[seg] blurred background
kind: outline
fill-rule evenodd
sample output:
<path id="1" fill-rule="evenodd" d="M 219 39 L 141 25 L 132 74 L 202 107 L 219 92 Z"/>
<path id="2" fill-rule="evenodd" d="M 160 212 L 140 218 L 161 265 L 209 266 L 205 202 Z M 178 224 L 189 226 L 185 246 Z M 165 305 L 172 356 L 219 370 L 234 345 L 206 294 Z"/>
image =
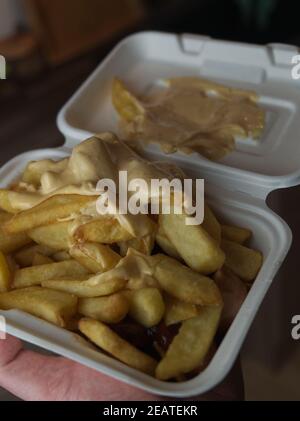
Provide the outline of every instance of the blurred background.
<path id="1" fill-rule="evenodd" d="M 36 148 L 57 146 L 63 143 L 63 139 L 56 126 L 56 113 L 75 90 L 120 39 L 133 32 L 144 30 L 155 30 L 179 33 L 191 33 L 207 35 L 215 38 L 259 44 L 278 42 L 300 46 L 300 2 L 280 0 L 86 0 L 0 0 L 0 52 L 7 60 L 7 79 L 0 82 L 0 165 L 20 152 Z M 298 213 L 293 204 L 299 203 L 300 188 L 273 192 L 268 199 L 268 204 L 288 222 L 293 230 L 295 241 L 283 268 L 274 283 L 254 323 L 242 352 L 242 359 L 247 399 L 300 399 L 298 376 L 300 369 L 300 344 L 291 339 L 291 319 L 294 314 L 300 314 L 298 278 L 298 243 L 300 227 Z"/>

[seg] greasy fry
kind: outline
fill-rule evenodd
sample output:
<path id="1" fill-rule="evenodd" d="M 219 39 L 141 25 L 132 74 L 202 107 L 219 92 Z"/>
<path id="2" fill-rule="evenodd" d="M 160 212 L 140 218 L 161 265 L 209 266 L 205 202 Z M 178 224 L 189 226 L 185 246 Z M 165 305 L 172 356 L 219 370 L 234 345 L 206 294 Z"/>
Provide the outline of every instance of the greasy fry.
<path id="1" fill-rule="evenodd" d="M 79 276 L 85 275 L 89 272 L 77 262 L 73 260 L 68 261 L 58 262 L 23 268 L 16 271 L 14 276 L 13 285 L 16 288 L 22 288 L 30 286 L 39 285 L 44 281 L 49 279 L 65 277 L 70 277 L 75 278 Z"/>
<path id="2" fill-rule="evenodd" d="M 174 338 L 165 355 L 156 368 L 156 377 L 161 380 L 167 380 L 189 372 L 201 366 L 206 355 L 211 345 L 218 326 L 222 307 L 203 307 L 198 317 L 187 320 L 183 322 L 178 334 Z"/>
<path id="3" fill-rule="evenodd" d="M 0 292 L 5 292 L 9 290 L 11 279 L 11 273 L 8 262 L 4 254 L 0 251 Z"/>
<path id="4" fill-rule="evenodd" d="M 99 321 L 85 318 L 79 321 L 79 327 L 80 331 L 98 346 L 119 360 L 130 366 L 148 374 L 153 374 L 157 363 L 153 358 L 145 354 L 123 339 L 107 326 Z"/>
<path id="5" fill-rule="evenodd" d="M 59 251 L 64 250 L 68 250 L 69 246 L 70 246 L 69 241 L 69 233 L 71 225 L 71 222 L 67 221 L 68 222 L 61 222 L 47 225 L 34 228 L 28 232 L 28 236 L 37 243 L 41 245 L 47 246 L 55 250 Z"/>
<path id="6" fill-rule="evenodd" d="M 222 231 L 222 236 L 225 240 L 229 240 L 238 243 L 242 244 L 249 240 L 252 234 L 251 230 L 248 229 L 235 226 L 226 225 L 222 225 L 221 227 Z"/>
<path id="7" fill-rule="evenodd" d="M 167 326 L 178 323 L 191 318 L 198 316 L 201 310 L 201 308 L 193 304 L 187 303 L 173 298 L 173 297 L 168 296 L 165 298 L 166 306 L 166 311 L 164 317 L 164 321 Z"/>
<path id="8" fill-rule="evenodd" d="M 129 310 L 129 301 L 123 293 L 117 293 L 108 296 L 93 298 L 83 298 L 79 299 L 79 303 L 78 308 L 79 313 L 85 316 L 101 321 L 105 323 L 117 323 L 121 321 L 127 314 Z"/>
<path id="9" fill-rule="evenodd" d="M 203 274 L 209 274 L 214 272 L 219 269 L 223 265 L 225 258 L 224 254 L 213 238 L 203 229 L 201 225 L 186 225 L 185 221 L 186 215 L 184 214 L 176 214 L 172 213 L 159 216 L 159 222 L 170 242 L 174 245 L 178 252 L 189 267 L 190 267 L 194 270 Z"/>
<path id="10" fill-rule="evenodd" d="M 108 217 L 102 217 L 104 218 L 97 219 L 80 226 L 76 230 L 74 234 L 75 240 L 81 242 L 95 242 L 107 244 L 111 244 L 123 241 L 129 241 L 134 236 L 126 230 L 122 226 L 116 218 Z"/>
<path id="11" fill-rule="evenodd" d="M 168 294 L 177 299 L 191 304 L 202 305 L 219 305 L 223 302 L 218 288 L 212 279 L 195 272 L 194 271 L 178 262 L 174 259 L 162 255 L 161 259 L 155 268 L 154 275 L 158 281 L 162 289 L 164 289 Z"/>
<path id="12" fill-rule="evenodd" d="M 5 292 L 0 294 L 0 309 L 5 310 L 16 309 L 24 311 L 38 317 L 62 327 L 65 327 L 68 320 L 76 314 L 77 308 L 77 298 L 67 293 L 50 290 L 39 287 L 30 287 L 27 288 Z"/>
<path id="13" fill-rule="evenodd" d="M 129 122 L 134 119 L 138 116 L 142 117 L 144 113 L 144 109 L 139 103 L 137 99 L 128 91 L 124 84 L 120 80 L 115 78 L 112 85 L 112 101 L 115 108 L 120 115 L 123 119 Z"/>
<path id="14" fill-rule="evenodd" d="M 246 281 L 250 281 L 254 280 L 258 273 L 262 265 L 263 259 L 262 254 L 258 251 L 251 249 L 237 243 L 226 240 L 222 240 L 222 248 L 226 255 L 226 264 L 235 274 L 241 278 Z"/>
<path id="15" fill-rule="evenodd" d="M 36 253 L 38 253 L 48 257 L 52 255 L 54 252 L 54 250 L 49 248 L 49 247 L 38 245 L 34 245 L 23 248 L 15 254 L 15 259 L 18 264 L 23 267 L 31 266 L 33 262 L 33 259 Z"/>
<path id="16" fill-rule="evenodd" d="M 204 207 L 204 219 L 202 225 L 202 226 L 219 245 L 221 241 L 221 227 L 216 217 L 210 207 L 205 202 Z"/>
<path id="17" fill-rule="evenodd" d="M 129 295 L 129 303 L 130 301 L 129 313 L 132 318 L 145 327 L 149 328 L 158 324 L 161 320 L 164 314 L 165 310 L 165 305 L 162 296 L 160 292 L 157 288 L 143 288 L 131 292 Z"/>
<path id="18" fill-rule="evenodd" d="M 45 264 L 54 263 L 54 262 L 51 258 L 40 253 L 36 253 L 33 258 L 32 265 L 33 266 L 41 265 Z"/>
<path id="19" fill-rule="evenodd" d="M 27 210 L 18 213 L 10 220 L 4 224 L 3 228 L 8 233 L 16 233 L 24 231 L 28 231 L 34 228 L 52 223 L 57 221 L 61 218 L 69 217 L 71 215 L 77 212 L 89 203 L 96 200 L 98 196 L 85 196 L 73 194 L 66 194 L 64 195 L 55 195 L 45 200 L 41 203 Z"/>
<path id="20" fill-rule="evenodd" d="M 91 272 L 94 273 L 103 272 L 112 269 L 120 261 L 121 257 L 108 246 L 97 243 L 86 243 L 82 244 L 76 245 L 70 249 L 70 253 L 72 257 L 85 267 Z"/>
<path id="21" fill-rule="evenodd" d="M 88 279 L 73 280 L 71 279 L 60 279 L 42 280 L 42 286 L 48 288 L 68 292 L 82 298 L 89 298 L 110 295 L 125 288 L 127 281 L 123 279 L 115 278 L 107 278 L 105 273 L 96 275 Z"/>

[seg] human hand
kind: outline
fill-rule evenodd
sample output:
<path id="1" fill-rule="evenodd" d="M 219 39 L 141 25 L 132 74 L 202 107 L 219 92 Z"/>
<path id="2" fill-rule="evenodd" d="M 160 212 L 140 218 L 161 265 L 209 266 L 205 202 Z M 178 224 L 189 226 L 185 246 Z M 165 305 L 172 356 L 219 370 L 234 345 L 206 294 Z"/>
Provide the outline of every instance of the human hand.
<path id="1" fill-rule="evenodd" d="M 166 398 L 156 396 L 118 381 L 85 366 L 62 357 L 44 355 L 24 348 L 21 341 L 11 336 L 7 335 L 6 339 L 0 340 L 0 386 L 23 400 L 32 401 L 126 401 L 137 400 L 143 401 L 156 400 L 166 400 Z M 243 399 L 243 382 L 240 368 L 238 363 L 224 382 L 212 391 L 199 397 L 191 398 L 191 400 L 238 400 Z"/>

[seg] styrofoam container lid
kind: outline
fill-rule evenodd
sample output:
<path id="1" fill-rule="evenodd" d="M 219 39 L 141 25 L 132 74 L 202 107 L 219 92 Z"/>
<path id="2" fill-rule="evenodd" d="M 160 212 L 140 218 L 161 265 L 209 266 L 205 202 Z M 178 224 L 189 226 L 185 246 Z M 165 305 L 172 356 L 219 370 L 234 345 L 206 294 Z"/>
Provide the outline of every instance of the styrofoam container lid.
<path id="1" fill-rule="evenodd" d="M 262 138 L 258 140 L 248 139 L 236 139 L 236 150 L 217 162 L 212 162 L 196 154 L 187 156 L 181 153 L 168 155 L 168 159 L 175 159 L 184 166 L 200 168 L 202 173 L 228 181 L 228 189 L 234 180 L 234 186 L 240 190 L 251 191 L 254 195 L 263 197 L 276 188 L 292 186 L 300 183 L 300 81 L 292 78 L 293 57 L 300 53 L 297 47 L 279 44 L 271 44 L 267 46 L 250 45 L 216 40 L 196 35 L 178 35 L 155 32 L 142 32 L 130 36 L 119 43 L 61 110 L 57 118 L 58 127 L 67 139 L 69 145 L 73 145 L 94 133 L 109 130 L 117 132 L 118 126 L 118 117 L 111 102 L 111 83 L 115 76 L 123 79 L 136 94 L 147 92 L 159 79 L 181 76 L 197 76 L 207 78 L 233 87 L 255 90 L 260 97 L 259 102 L 266 112 L 266 125 Z M 158 156 L 165 156 L 156 145 L 146 146 L 145 150 Z"/>

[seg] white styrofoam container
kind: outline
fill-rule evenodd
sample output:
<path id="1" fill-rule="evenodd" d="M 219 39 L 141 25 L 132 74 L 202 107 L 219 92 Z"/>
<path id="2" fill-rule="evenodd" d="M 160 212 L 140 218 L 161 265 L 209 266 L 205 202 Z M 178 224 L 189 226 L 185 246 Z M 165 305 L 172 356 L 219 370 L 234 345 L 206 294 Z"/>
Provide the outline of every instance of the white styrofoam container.
<path id="1" fill-rule="evenodd" d="M 194 379 L 180 383 L 162 382 L 135 370 L 101 353 L 76 335 L 31 316 L 15 310 L 0 313 L 6 316 L 8 332 L 25 340 L 65 356 L 125 382 L 156 394 L 177 397 L 189 397 L 208 391 L 222 380 L 230 370 L 239 352 L 245 337 L 262 301 L 289 249 L 292 238 L 290 230 L 284 221 L 267 207 L 265 200 L 268 193 L 275 188 L 291 186 L 300 183 L 300 167 L 297 162 L 300 146 L 297 137 L 300 127 L 300 101 L 299 88 L 291 78 L 291 57 L 297 53 L 296 47 L 277 45 L 261 47 L 212 40 L 205 37 L 190 35 L 181 36 L 151 32 L 146 32 L 130 36 L 120 43 L 95 71 L 59 113 L 57 125 L 67 140 L 62 148 L 32 151 L 18 156 L 7 163 L 0 171 L 1 187 L 6 186 L 19 175 L 29 160 L 47 158 L 58 159 L 68 154 L 73 146 L 93 133 L 110 130 L 117 131 L 117 117 L 111 103 L 110 94 L 112 77 L 117 76 L 124 80 L 138 92 L 142 92 L 150 88 L 154 81 L 164 77 L 198 75 L 239 87 L 254 89 L 260 94 L 262 106 L 267 110 L 267 127 L 262 140 L 258 142 L 253 140 L 237 141 L 237 150 L 219 163 L 211 162 L 197 155 L 187 156 L 179 153 L 166 157 L 175 160 L 188 174 L 206 179 L 206 190 L 211 204 L 221 218 L 227 222 L 249 227 L 254 233 L 252 245 L 264 253 L 264 263 L 245 301 L 208 367 Z M 167 159 L 157 148 L 149 145 L 145 152 L 145 156 Z"/>

